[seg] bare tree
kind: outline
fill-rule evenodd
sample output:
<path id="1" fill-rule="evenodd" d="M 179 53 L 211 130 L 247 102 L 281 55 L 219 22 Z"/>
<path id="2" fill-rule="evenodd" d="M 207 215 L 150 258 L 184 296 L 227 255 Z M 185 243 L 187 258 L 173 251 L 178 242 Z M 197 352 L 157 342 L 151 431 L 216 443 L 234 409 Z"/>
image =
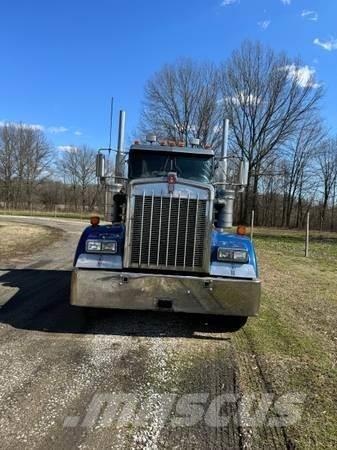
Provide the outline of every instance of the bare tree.
<path id="1" fill-rule="evenodd" d="M 32 203 L 33 194 L 36 187 L 45 177 L 49 175 L 48 169 L 51 155 L 50 147 L 42 131 L 22 124 L 5 124 L 0 130 L 0 177 L 3 183 L 5 192 L 6 204 L 12 203 L 15 207 L 18 203 L 25 203 L 30 207 Z"/>
<path id="2" fill-rule="evenodd" d="M 319 177 L 321 181 L 322 186 L 322 190 L 323 200 L 322 205 L 321 220 L 322 226 L 325 220 L 328 203 L 337 179 L 337 138 L 331 138 L 324 141 L 320 147 L 317 158 L 319 173 Z"/>
<path id="3" fill-rule="evenodd" d="M 0 128 L 0 178 L 2 186 L 2 197 L 4 200 L 6 207 L 9 207 L 13 199 L 13 187 L 15 176 L 15 127 L 11 125 L 5 125 Z"/>
<path id="4" fill-rule="evenodd" d="M 292 139 L 288 141 L 287 149 L 284 153 L 284 193 L 283 202 L 282 225 L 289 227 L 296 198 L 300 191 L 302 194 L 306 183 L 310 185 L 315 177 L 313 173 L 311 165 L 314 157 L 317 152 L 318 147 L 323 138 L 323 129 L 320 120 L 316 118 L 309 117 L 300 127 Z"/>
<path id="5" fill-rule="evenodd" d="M 62 157 L 57 164 L 58 171 L 63 178 L 65 182 L 71 185 L 73 190 L 75 207 L 77 207 L 77 198 L 79 194 L 81 205 L 81 210 L 85 209 L 88 191 L 90 186 L 94 184 L 96 180 L 95 169 L 95 158 L 96 152 L 85 145 L 80 147 L 73 147 L 68 151 L 64 152 Z"/>
<path id="6" fill-rule="evenodd" d="M 23 174 L 23 181 L 26 191 L 27 202 L 29 207 L 32 205 L 33 196 L 36 186 L 41 183 L 41 181 L 47 178 L 50 174 L 48 169 L 50 164 L 51 151 L 44 135 L 41 131 L 30 128 L 21 128 L 19 130 L 19 148 L 24 155 L 25 159 Z"/>
<path id="7" fill-rule="evenodd" d="M 145 132 L 150 131 L 165 139 L 169 139 L 182 141 L 187 145 L 191 137 L 198 137 L 203 145 L 209 144 L 214 146 L 218 140 L 219 134 L 218 126 L 219 120 L 218 93 L 218 86 L 217 71 L 212 64 L 198 64 L 187 58 L 170 65 L 166 65 L 149 80 L 145 88 L 145 97 L 144 106 L 141 118 L 141 131 Z"/>
<path id="8" fill-rule="evenodd" d="M 220 80 L 223 100 L 224 114 L 230 119 L 233 139 L 233 150 L 248 159 L 251 184 L 248 191 L 248 197 L 243 210 L 243 219 L 248 220 L 248 207 L 256 209 L 256 201 L 259 181 L 261 174 L 271 166 L 283 148 L 296 132 L 309 112 L 316 112 L 322 93 L 322 88 L 314 81 L 312 73 L 302 70 L 300 61 L 293 61 L 284 54 L 277 54 L 272 50 L 263 46 L 259 43 L 244 42 L 239 50 L 235 51 L 227 62 L 222 65 L 220 72 Z"/>

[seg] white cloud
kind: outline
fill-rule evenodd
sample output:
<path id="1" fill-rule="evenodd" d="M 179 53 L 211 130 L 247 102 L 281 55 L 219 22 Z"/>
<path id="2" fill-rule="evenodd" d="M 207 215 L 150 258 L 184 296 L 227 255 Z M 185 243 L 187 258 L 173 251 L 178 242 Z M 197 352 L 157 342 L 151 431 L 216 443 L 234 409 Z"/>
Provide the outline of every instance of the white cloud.
<path id="1" fill-rule="evenodd" d="M 62 146 L 63 145 L 57 147 L 57 149 L 61 152 L 70 152 L 75 150 L 76 148 L 76 147 L 69 145 L 64 145 Z"/>
<path id="2" fill-rule="evenodd" d="M 21 123 L 8 121 L 7 120 L 3 120 L 1 121 L 0 122 L 0 126 L 10 125 L 19 128 L 17 127 L 29 128 L 35 130 L 44 131 L 44 126 L 39 124 L 31 124 L 20 122 Z"/>
<path id="3" fill-rule="evenodd" d="M 305 88 L 306 87 L 310 87 L 317 88 L 321 86 L 314 81 L 316 70 L 306 65 L 301 67 L 294 64 L 283 67 L 283 69 L 287 71 L 289 79 L 296 80 L 297 84 L 301 87 Z"/>
<path id="4" fill-rule="evenodd" d="M 53 134 L 63 133 L 68 131 L 68 129 L 62 126 L 51 126 L 46 128 L 46 131 Z"/>
<path id="5" fill-rule="evenodd" d="M 30 128 L 34 130 L 44 131 L 45 132 L 53 134 L 63 133 L 67 131 L 68 131 L 68 129 L 62 126 L 53 126 L 47 127 L 43 125 L 39 124 L 33 124 L 21 122 L 14 122 L 5 120 L 1 120 L 3 121 L 0 121 L 0 126 L 4 126 L 6 124 L 13 125 L 11 126 L 19 127 L 21 126 L 25 128 Z"/>
<path id="6" fill-rule="evenodd" d="M 318 17 L 319 18 L 317 11 L 303 10 L 301 14 L 301 17 L 311 21 L 318 21 Z"/>
<path id="7" fill-rule="evenodd" d="M 281 0 L 281 2 L 285 5 L 290 5 L 291 4 L 291 0 Z"/>
<path id="8" fill-rule="evenodd" d="M 322 41 L 318 38 L 315 38 L 313 42 L 314 44 L 319 46 L 328 51 L 330 51 L 337 50 L 337 39 L 333 38 L 329 38 L 331 39 L 327 41 Z"/>
<path id="9" fill-rule="evenodd" d="M 262 29 L 265 30 L 270 26 L 271 22 L 271 20 L 266 20 L 258 22 L 258 26 Z"/>
<path id="10" fill-rule="evenodd" d="M 22 123 L 24 124 L 20 124 L 23 125 L 25 127 L 34 129 L 35 130 L 43 131 L 44 130 L 44 126 L 39 124 L 30 124 Z"/>
<path id="11" fill-rule="evenodd" d="M 83 133 L 81 131 L 77 130 L 74 132 L 74 135 L 78 136 L 82 136 Z"/>
<path id="12" fill-rule="evenodd" d="M 222 0 L 221 5 L 222 6 L 228 6 L 238 2 L 240 0 Z"/>

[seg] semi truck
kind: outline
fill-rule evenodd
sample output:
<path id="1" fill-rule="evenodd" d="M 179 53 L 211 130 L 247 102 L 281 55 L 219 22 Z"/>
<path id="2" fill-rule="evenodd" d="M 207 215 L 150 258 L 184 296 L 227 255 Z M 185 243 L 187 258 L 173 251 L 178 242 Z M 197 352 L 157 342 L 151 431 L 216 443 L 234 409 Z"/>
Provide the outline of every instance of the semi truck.
<path id="1" fill-rule="evenodd" d="M 227 156 L 228 136 L 228 120 L 223 121 L 222 130 L 222 140 L 219 153 L 209 146 L 201 146 L 199 139 L 194 138 L 187 142 L 158 140 L 154 134 L 147 135 L 146 142 L 135 141 L 128 151 L 124 151 L 125 112 L 120 110 L 118 143 L 113 171 L 107 169 L 106 150 L 110 153 L 111 149 L 99 149 L 96 160 L 96 176 L 105 189 L 105 204 L 108 223 L 101 224 L 98 217 L 91 217 L 91 225 L 84 229 L 77 247 L 71 281 L 71 304 L 83 307 L 166 311 L 229 316 L 236 329 L 242 327 L 249 316 L 256 316 L 259 310 L 261 285 L 254 245 L 246 235 L 243 225 L 233 230 L 233 208 L 236 195 L 244 190 L 247 183 L 248 169 L 246 160 L 234 161 L 233 167 L 238 167 L 237 179 L 233 179 L 233 169 L 229 174 L 228 163 L 234 159 Z"/>

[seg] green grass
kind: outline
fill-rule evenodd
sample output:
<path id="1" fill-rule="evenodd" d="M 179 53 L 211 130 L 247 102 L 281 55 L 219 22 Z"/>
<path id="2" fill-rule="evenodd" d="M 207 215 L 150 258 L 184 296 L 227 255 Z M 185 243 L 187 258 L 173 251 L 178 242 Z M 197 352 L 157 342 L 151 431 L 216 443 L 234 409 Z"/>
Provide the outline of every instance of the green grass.
<path id="1" fill-rule="evenodd" d="M 257 229 L 254 240 L 261 269 L 261 277 L 263 281 L 263 291 L 260 317 L 249 321 L 247 326 L 234 337 L 240 354 L 248 354 L 252 349 L 263 367 L 268 384 L 272 386 L 274 393 L 281 395 L 288 392 L 299 392 L 306 396 L 302 420 L 286 431 L 299 448 L 337 448 L 337 410 L 336 406 L 337 390 L 337 234 L 313 232 L 310 247 L 310 258 L 304 258 L 304 232 L 294 231 Z M 242 374 L 243 382 L 248 390 L 255 390 L 249 370 L 243 367 Z M 261 444 L 256 436 L 256 447 Z"/>

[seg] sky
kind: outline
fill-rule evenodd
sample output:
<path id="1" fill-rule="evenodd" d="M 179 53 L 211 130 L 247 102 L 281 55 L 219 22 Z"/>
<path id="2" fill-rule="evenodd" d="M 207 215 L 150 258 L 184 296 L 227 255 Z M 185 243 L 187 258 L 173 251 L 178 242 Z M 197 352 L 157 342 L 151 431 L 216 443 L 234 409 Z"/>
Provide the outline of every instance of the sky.
<path id="1" fill-rule="evenodd" d="M 97 148 L 108 146 L 110 97 L 115 96 L 113 145 L 116 145 L 116 134 L 118 110 L 125 109 L 127 113 L 127 137 L 130 141 L 135 135 L 139 119 L 145 83 L 163 64 L 173 62 L 180 57 L 190 57 L 199 61 L 223 62 L 245 39 L 259 40 L 278 51 L 284 51 L 291 57 L 301 57 L 303 64 L 303 75 L 313 72 L 326 91 L 322 113 L 328 127 L 337 132 L 337 0 L 157 0 L 57 0 L 2 0 L 0 18 L 1 59 L 0 68 L 0 123 L 8 121 L 33 125 L 45 131 L 49 141 L 61 152 L 69 147 L 84 144 Z"/>

